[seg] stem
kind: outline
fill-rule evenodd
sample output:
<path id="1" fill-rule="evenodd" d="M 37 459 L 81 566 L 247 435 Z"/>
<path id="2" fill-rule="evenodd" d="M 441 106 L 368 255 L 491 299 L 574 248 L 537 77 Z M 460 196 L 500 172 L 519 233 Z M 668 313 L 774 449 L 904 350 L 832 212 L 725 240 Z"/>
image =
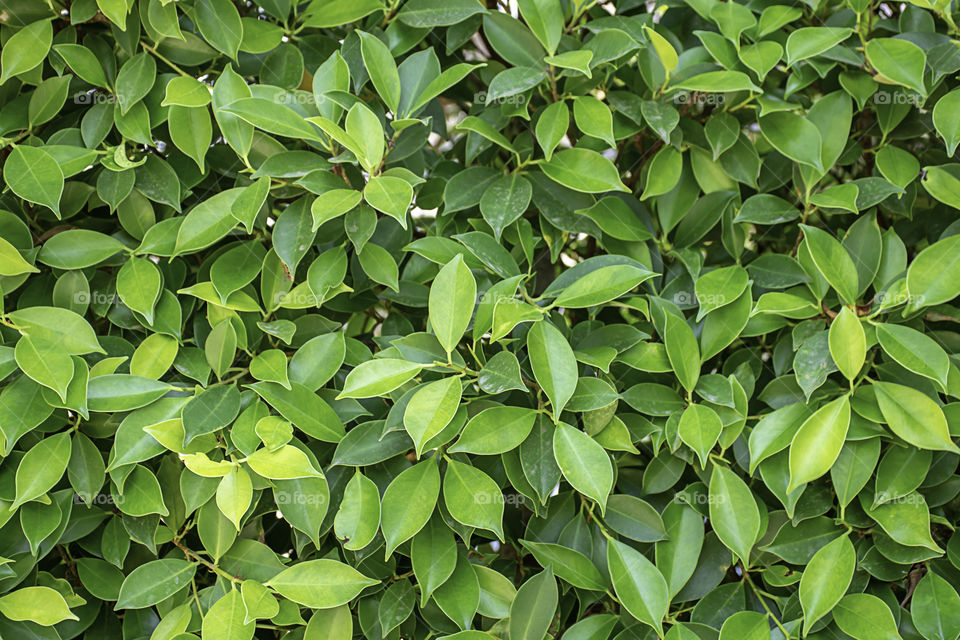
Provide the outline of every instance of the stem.
<path id="1" fill-rule="evenodd" d="M 771 611 L 764 598 L 764 592 L 758 589 L 751 579 L 748 572 L 744 570 L 743 574 L 745 582 L 753 589 L 765 611 L 784 635 L 785 640 L 791 640 L 791 636 L 787 630 L 784 627 L 781 622 Z"/>
<path id="2" fill-rule="evenodd" d="M 144 49 L 166 64 L 182 76 L 189 78 L 194 78 L 194 76 L 187 73 L 174 63 L 161 54 L 153 47 L 144 42 L 140 42 Z"/>
<path id="3" fill-rule="evenodd" d="M 187 547 L 180 541 L 175 538 L 170 541 L 189 558 L 198 563 L 204 566 L 218 575 L 236 584 L 243 581 L 231 575 L 214 564 L 202 558 L 198 554 Z"/>

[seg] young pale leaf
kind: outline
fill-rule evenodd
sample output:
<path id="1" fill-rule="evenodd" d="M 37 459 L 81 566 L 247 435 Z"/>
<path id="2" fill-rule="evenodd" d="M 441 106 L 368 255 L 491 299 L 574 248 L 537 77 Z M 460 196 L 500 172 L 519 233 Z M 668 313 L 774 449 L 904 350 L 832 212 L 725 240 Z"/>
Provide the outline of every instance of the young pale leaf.
<path id="1" fill-rule="evenodd" d="M 829 343 L 830 353 L 839 370 L 847 379 L 852 381 L 858 374 L 863 366 L 866 354 L 866 340 L 864 331 L 861 323 L 855 312 L 851 311 L 850 307 L 844 306 L 831 324 L 829 332 Z"/>
<path id="2" fill-rule="evenodd" d="M 957 446 L 953 443 L 946 419 L 941 408 L 927 395 L 913 388 L 891 382 L 877 382 L 873 385 L 882 417 L 895 434 L 917 448 L 958 452 Z"/>
<path id="3" fill-rule="evenodd" d="M 846 438 L 851 416 L 849 395 L 844 395 L 823 406 L 803 422 L 790 443 L 789 459 L 790 481 L 787 490 L 788 492 L 827 473 L 837 458 Z"/>
<path id="4" fill-rule="evenodd" d="M 409 400 L 403 415 L 404 427 L 414 443 L 417 456 L 421 456 L 427 443 L 450 423 L 458 409 L 462 393 L 462 384 L 459 376 L 449 376 L 442 379 L 422 385 Z"/>
<path id="5" fill-rule="evenodd" d="M 706 468 L 709 452 L 717 442 L 723 429 L 723 425 L 717 413 L 705 405 L 697 404 L 691 404 L 684 411 L 680 418 L 678 433 L 680 440 L 696 452 L 701 462 L 701 467 Z"/>
<path id="6" fill-rule="evenodd" d="M 416 376 L 423 367 L 423 365 L 395 358 L 381 358 L 363 362 L 348 373 L 344 382 L 343 389 L 337 397 L 342 398 L 367 398 L 385 395 L 401 386 Z"/>
<path id="7" fill-rule="evenodd" d="M 303 606 L 320 609 L 328 609 L 345 604 L 354 598 L 365 588 L 379 582 L 364 575 L 349 565 L 330 559 L 321 559 L 297 563 L 282 571 L 264 584 L 281 595 Z"/>

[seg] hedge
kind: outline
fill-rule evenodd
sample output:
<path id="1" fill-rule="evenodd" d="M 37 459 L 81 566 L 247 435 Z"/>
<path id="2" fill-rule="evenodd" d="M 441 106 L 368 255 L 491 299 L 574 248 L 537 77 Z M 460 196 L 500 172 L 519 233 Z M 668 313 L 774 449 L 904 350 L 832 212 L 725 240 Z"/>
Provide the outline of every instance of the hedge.
<path id="1" fill-rule="evenodd" d="M 960 448 L 960 161 L 960 32 L 951 0 L 730 0 L 305 0 L 1 0 L 0 7 L 0 637 L 5 639 L 574 640 L 956 640 L 960 635 Z"/>

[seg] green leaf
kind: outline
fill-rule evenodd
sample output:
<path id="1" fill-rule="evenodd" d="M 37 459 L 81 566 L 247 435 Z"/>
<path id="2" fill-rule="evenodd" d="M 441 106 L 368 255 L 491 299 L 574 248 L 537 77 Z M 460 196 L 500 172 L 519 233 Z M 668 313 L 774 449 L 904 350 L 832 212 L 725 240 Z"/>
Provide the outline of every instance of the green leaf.
<path id="1" fill-rule="evenodd" d="M 897 624 L 888 606 L 878 597 L 864 593 L 847 595 L 837 604 L 833 611 L 834 620 L 841 631 L 858 640 L 903 640 L 897 630 Z"/>
<path id="2" fill-rule="evenodd" d="M 586 135 L 601 139 L 611 147 L 616 147 L 616 141 L 613 134 L 613 120 L 609 108 L 599 100 L 590 96 L 580 96 L 575 99 L 573 105 L 574 119 L 579 129 Z"/>
<path id="3" fill-rule="evenodd" d="M 553 0 L 520 0 L 517 5 L 527 25 L 551 56 L 555 53 L 563 32 L 564 18 L 561 6 Z"/>
<path id="4" fill-rule="evenodd" d="M 910 387 L 888 382 L 877 382 L 872 385 L 875 390 L 877 402 L 884 420 L 895 434 L 912 445 L 923 449 L 942 450 L 955 452 L 959 449 L 952 441 L 945 417 L 940 407 L 924 393 Z"/>
<path id="5" fill-rule="evenodd" d="M 901 365 L 909 370 L 938 382 L 945 388 L 950 369 L 950 361 L 945 351 L 931 338 L 920 332 L 903 325 L 884 323 L 877 323 L 876 328 L 877 339 L 884 351 Z"/>
<path id="6" fill-rule="evenodd" d="M 4 84 L 9 79 L 17 75 L 31 71 L 43 62 L 50 50 L 53 34 L 52 24 L 49 19 L 35 21 L 25 26 L 9 37 L 0 53 L 0 85 Z"/>
<path id="7" fill-rule="evenodd" d="M 252 125 L 269 133 L 292 138 L 300 138 L 319 141 L 320 138 L 316 131 L 305 119 L 290 108 L 263 98 L 252 97 L 238 99 L 223 107 L 223 111 L 236 116 Z"/>
<path id="8" fill-rule="evenodd" d="M 511 638 L 543 638 L 551 625 L 558 605 L 558 591 L 552 565 L 530 578 L 520 586 L 510 607 L 509 626 L 509 633 Z"/>
<path id="9" fill-rule="evenodd" d="M 386 45 L 378 38 L 363 31 L 359 32 L 363 62 L 377 91 L 391 111 L 398 112 L 401 90 L 400 78 L 392 55 Z"/>
<path id="10" fill-rule="evenodd" d="M 504 101 L 504 99 L 524 93 L 537 86 L 548 76 L 542 69 L 523 66 L 503 70 L 497 74 L 491 82 L 485 101 L 486 105 Z"/>
<path id="11" fill-rule="evenodd" d="M 732 266 L 713 270 L 698 278 L 695 285 L 695 293 L 699 306 L 697 317 L 698 321 L 711 312 L 735 301 L 749 285 L 749 276 L 746 270 L 738 266 Z"/>
<path id="12" fill-rule="evenodd" d="M 804 633 L 808 633 L 816 622 L 831 611 L 844 595 L 851 582 L 856 563 L 856 552 L 847 535 L 842 535 L 819 549 L 812 557 L 801 577 L 798 592 L 804 615 Z"/>
<path id="13" fill-rule="evenodd" d="M 264 584 L 286 598 L 304 606 L 319 609 L 328 609 L 345 604 L 354 598 L 364 589 L 379 582 L 364 575 L 349 565 L 330 559 L 320 559 L 297 563 L 282 571 Z"/>
<path id="14" fill-rule="evenodd" d="M 462 384 L 458 376 L 450 376 L 439 380 L 424 384 L 410 398 L 403 415 L 403 424 L 414 443 L 417 457 L 421 457 L 426 445 L 450 423 L 458 409 L 462 392 Z"/>
<path id="15" fill-rule="evenodd" d="M 621 198 L 614 196 L 608 196 L 601 199 L 588 209 L 579 210 L 574 213 L 586 216 L 595 222 L 604 233 L 620 240 L 641 242 L 652 238 L 652 234 L 642 222 L 637 215 Z"/>
<path id="16" fill-rule="evenodd" d="M 858 375 L 864 364 L 866 353 L 866 341 L 864 329 L 857 315 L 848 307 L 844 305 L 831 324 L 829 332 L 829 343 L 830 353 L 839 370 L 847 379 L 852 381 Z"/>
<path id="17" fill-rule="evenodd" d="M 241 591 L 233 589 L 214 603 L 204 616 L 201 627 L 203 636 L 216 640 L 225 640 L 233 638 L 251 638 L 256 629 L 253 621 L 245 622 L 246 610 Z"/>
<path id="18" fill-rule="evenodd" d="M 447 451 L 451 453 L 463 452 L 484 455 L 493 455 L 506 452 L 518 447 L 529 434 L 536 420 L 537 413 L 531 409 L 509 406 L 496 406 L 485 409 L 471 418 L 464 427 L 459 438 Z"/>
<path id="19" fill-rule="evenodd" d="M 527 334 L 527 347 L 531 364 L 535 378 L 551 402 L 553 418 L 557 422 L 564 407 L 573 395 L 578 379 L 578 371 L 576 359 L 571 348 L 561 332 L 549 322 L 536 322 Z"/>
<path id="20" fill-rule="evenodd" d="M 614 590 L 624 607 L 634 618 L 651 627 L 662 637 L 662 621 L 667 612 L 670 600 L 666 582 L 656 566 L 634 548 L 615 540 L 610 539 L 607 543 L 607 563 Z"/>
<path id="21" fill-rule="evenodd" d="M 672 147 L 663 147 L 651 160 L 646 184 L 640 199 L 645 200 L 654 196 L 659 196 L 669 192 L 676 186 L 680 179 L 683 168 L 683 161 L 682 154 Z"/>
<path id="22" fill-rule="evenodd" d="M 144 316 L 148 324 L 154 324 L 154 308 L 160 295 L 162 284 L 162 277 L 156 266 L 147 259 L 132 257 L 122 266 L 117 275 L 117 292 L 121 300 L 128 307 Z"/>
<path id="23" fill-rule="evenodd" d="M 668 359 L 682 386 L 690 393 L 696 385 L 700 374 L 700 353 L 697 341 L 692 330 L 684 318 L 670 313 L 666 313 L 664 337 Z"/>
<path id="24" fill-rule="evenodd" d="M 553 450 L 556 461 L 565 478 L 576 490 L 600 504 L 601 513 L 605 512 L 607 499 L 613 485 L 613 470 L 608 454 L 600 445 L 584 432 L 565 423 L 558 422 L 553 440 Z"/>
<path id="25" fill-rule="evenodd" d="M 729 469 L 714 465 L 709 484 L 709 514 L 711 523 L 720 541 L 740 559 L 744 566 L 748 566 L 750 553 L 760 531 L 760 515 L 752 493 L 743 480 Z"/>
<path id="26" fill-rule="evenodd" d="M 822 141 L 819 130 L 813 123 L 803 117 L 787 111 L 781 111 L 760 117 L 758 121 L 760 129 L 763 135 L 775 149 L 787 157 L 797 162 L 822 171 L 821 150 Z"/>
<path id="27" fill-rule="evenodd" d="M 386 558 L 400 545 L 416 535 L 426 524 L 434 510 L 439 496 L 441 481 L 435 458 L 430 458 L 408 468 L 395 477 L 384 491 L 381 504 L 381 526 L 386 546 Z"/>
<path id="28" fill-rule="evenodd" d="M 927 93 L 924 83 L 923 75 L 926 62 L 926 56 L 925 51 L 909 40 L 894 38 L 872 38 L 867 42 L 864 50 L 868 61 L 881 76 L 880 81 L 897 84 L 913 89 L 925 97 Z"/>
<path id="29" fill-rule="evenodd" d="M 464 262 L 462 254 L 458 254 L 443 267 L 434 279 L 429 295 L 429 316 L 430 324 L 441 345 L 447 353 L 448 360 L 470 322 L 476 300 L 476 282 L 474 276 Z"/>
<path id="30" fill-rule="evenodd" d="M 860 501 L 866 512 L 893 541 L 905 546 L 924 547 L 940 555 L 943 551 L 933 540 L 930 531 L 930 517 L 928 505 L 921 494 L 914 492 L 902 498 L 882 504 L 871 506 L 865 495 L 861 494 Z"/>
<path id="31" fill-rule="evenodd" d="M 845 395 L 821 407 L 802 423 L 791 441 L 789 456 L 790 482 L 787 488 L 788 492 L 827 473 L 836 460 L 845 441 L 850 423 L 850 403 L 849 396 Z"/>
<path id="32" fill-rule="evenodd" d="M 96 86 L 107 87 L 108 82 L 102 66 L 96 56 L 89 48 L 75 44 L 58 44 L 53 46 L 53 50 L 61 55 L 76 75 L 85 81 Z"/>
<path id="33" fill-rule="evenodd" d="M 643 282 L 653 277 L 655 273 L 630 265 L 610 265 L 592 271 L 562 290 L 554 302 L 555 306 L 570 308 L 578 308 L 591 307 L 609 302 L 627 293 Z"/>
<path id="34" fill-rule="evenodd" d="M 747 75 L 738 71 L 711 71 L 694 76 L 672 86 L 671 88 L 683 89 L 688 91 L 707 92 L 723 92 L 746 91 L 761 92 L 760 88 L 753 84 Z"/>
<path id="35" fill-rule="evenodd" d="M 170 597 L 188 586 L 196 573 L 196 565 L 183 560 L 169 558 L 147 562 L 137 567 L 126 576 L 121 587 L 115 610 L 128 609 L 141 609 L 149 607 Z"/>
<path id="36" fill-rule="evenodd" d="M 504 540 L 503 524 L 504 502 L 502 493 L 494 480 L 484 472 L 474 467 L 452 460 L 448 460 L 443 480 L 444 503 L 453 518 L 464 525 L 493 531 L 500 540 Z"/>
<path id="37" fill-rule="evenodd" d="M 334 0 L 313 0 L 306 9 L 304 24 L 313 27 L 323 28 L 334 27 L 358 21 L 374 12 L 385 10 L 382 0 L 360 0 L 347 4 Z"/>
<path id="38" fill-rule="evenodd" d="M 482 6 L 471 0 L 412 0 L 404 4 L 398 15 L 398 20 L 411 27 L 424 28 L 455 25 L 479 13 L 486 12 Z"/>
<path id="39" fill-rule="evenodd" d="M 426 603 L 432 593 L 441 585 L 449 579 L 458 563 L 457 547 L 452 532 L 442 519 L 434 517 L 414 536 L 410 546 L 410 555 L 414 573 L 421 588 L 421 606 Z"/>
<path id="40" fill-rule="evenodd" d="M 116 79 L 116 92 L 119 105 L 122 114 L 127 114 L 132 107 L 143 99 L 149 92 L 154 84 L 156 73 L 156 63 L 153 57 L 144 51 L 132 57 L 121 67 Z"/>
<path id="41" fill-rule="evenodd" d="M 358 259 L 363 270 L 370 279 L 399 293 L 399 271 L 397 263 L 387 250 L 375 243 L 367 243 L 362 251 L 358 252 Z"/>
<path id="42" fill-rule="evenodd" d="M 27 201 L 48 207 L 60 218 L 60 202 L 64 187 L 64 175 L 55 159 L 42 148 L 19 145 L 14 147 L 7 158 L 3 168 L 3 179 L 13 193 Z"/>
<path id="43" fill-rule="evenodd" d="M 588 193 L 597 193 L 611 191 L 620 191 L 629 192 L 629 190 L 621 181 L 615 166 L 607 159 L 598 153 L 587 149 L 575 148 L 561 151 L 553 155 L 551 159 L 540 165 L 544 173 L 551 179 L 560 184 L 576 191 Z"/>
<path id="44" fill-rule="evenodd" d="M 769 628 L 768 617 L 764 614 L 752 611 L 739 611 L 723 621 L 718 640 L 765 640 L 769 634 Z"/>
<path id="45" fill-rule="evenodd" d="M 947 580 L 930 570 L 917 584 L 911 599 L 910 610 L 913 623 L 924 637 L 930 640 L 945 640 L 954 639 L 960 636 L 960 596 Z"/>
<path id="46" fill-rule="evenodd" d="M 376 209 L 398 220 L 405 229 L 407 224 L 406 215 L 413 198 L 413 190 L 409 183 L 400 178 L 389 176 L 376 176 L 368 182 L 363 192 L 363 197 L 366 202 Z M 318 201 L 326 195 L 318 197 Z"/>
<path id="47" fill-rule="evenodd" d="M 12 620 L 21 621 L 29 621 L 44 626 L 49 627 L 66 620 L 78 621 L 80 619 L 70 609 L 68 604 L 61 593 L 49 587 L 43 586 L 29 586 L 15 590 L 0 597 L 0 613 Z"/>
<path id="48" fill-rule="evenodd" d="M 932 116 L 933 122 L 938 134 L 944 139 L 948 156 L 953 156 L 960 141 L 960 123 L 950 115 L 956 113 L 960 106 L 960 90 L 953 90 L 940 98 L 933 109 Z"/>
<path id="49" fill-rule="evenodd" d="M 288 480 L 307 477 L 320 477 L 324 475 L 314 468 L 306 454 L 295 446 L 285 444 L 274 451 L 264 447 L 259 449 L 246 458 L 246 462 L 254 472 L 263 477 L 274 480 Z"/>
<path id="50" fill-rule="evenodd" d="M 667 505 L 662 512 L 662 518 L 665 529 L 665 539 L 657 541 L 655 549 L 656 566 L 667 582 L 669 595 L 671 599 L 675 596 L 693 575 L 696 568 L 699 555 L 704 542 L 704 522 L 702 516 L 690 506 L 678 501 L 674 501 Z M 614 507 L 612 498 L 610 508 Z"/>
<path id="51" fill-rule="evenodd" d="M 532 186 L 527 179 L 516 174 L 511 174 L 497 180 L 485 190 L 480 200 L 480 207 L 481 213 L 494 232 L 494 237 L 499 240 L 504 229 L 513 223 L 523 215 L 529 205 L 532 195 Z"/>
<path id="52" fill-rule="evenodd" d="M 960 261 L 960 236 L 948 236 L 926 248 L 917 255 L 908 268 L 906 285 L 909 293 L 908 312 L 927 306 L 937 305 L 952 299 L 960 294 L 960 284 L 948 275 Z"/>
<path id="53" fill-rule="evenodd" d="M 381 506 L 379 490 L 374 482 L 362 474 L 358 470 L 347 484 L 344 490 L 343 498 L 334 520 L 334 527 L 338 538 L 344 541 L 344 548 L 350 550 L 359 550 L 371 543 L 379 529 L 381 512 Z"/>
<path id="54" fill-rule="evenodd" d="M 521 544 L 533 554 L 537 561 L 543 566 L 550 567 L 559 572 L 557 576 L 575 586 L 584 589 L 596 591 L 602 591 L 608 588 L 606 580 L 591 560 L 578 551 L 558 544 L 537 542 L 520 539 Z"/>
<path id="55" fill-rule="evenodd" d="M 817 269 L 837 292 L 846 304 L 851 305 L 856 303 L 858 275 L 852 259 L 846 249 L 826 231 L 807 225 L 800 225 L 811 257 Z"/>
<path id="56" fill-rule="evenodd" d="M 344 435 L 343 425 L 339 417 L 325 400 L 300 383 L 292 382 L 290 390 L 275 382 L 257 382 L 247 386 L 278 411 L 282 416 L 308 435 L 324 442 L 339 442 Z"/>
<path id="57" fill-rule="evenodd" d="M 364 398 L 384 395 L 396 389 L 417 375 L 424 365 L 393 358 L 382 358 L 363 362 L 350 372 L 345 379 L 343 389 L 337 398 Z"/>
<path id="58" fill-rule="evenodd" d="M 196 4 L 196 23 L 205 40 L 218 50 L 235 60 L 243 37 L 243 24 L 236 6 L 229 0 L 198 0 Z"/>
<path id="59" fill-rule="evenodd" d="M 786 42 L 787 64 L 791 66 L 797 62 L 820 55 L 842 42 L 851 35 L 853 29 L 842 27 L 804 27 L 791 32 Z"/>
<path id="60" fill-rule="evenodd" d="M 535 126 L 535 134 L 538 143 L 541 147 L 548 161 L 552 158 L 554 151 L 566 134 L 569 124 L 569 110 L 564 102 L 554 102 L 543 110 Z"/>
<path id="61" fill-rule="evenodd" d="M 691 404 L 686 408 L 681 416 L 678 428 L 678 434 L 682 442 L 695 451 L 700 459 L 701 467 L 706 468 L 709 452 L 717 442 L 723 429 L 723 424 L 715 411 L 703 405 Z"/>

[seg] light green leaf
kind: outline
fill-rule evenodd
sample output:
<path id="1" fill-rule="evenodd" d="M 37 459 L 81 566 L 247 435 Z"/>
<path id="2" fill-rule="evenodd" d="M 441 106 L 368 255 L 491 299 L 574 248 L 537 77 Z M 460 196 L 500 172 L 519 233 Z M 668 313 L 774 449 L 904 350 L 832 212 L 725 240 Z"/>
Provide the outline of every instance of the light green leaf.
<path id="1" fill-rule="evenodd" d="M 551 402 L 553 418 L 557 423 L 563 409 L 574 393 L 578 379 L 578 369 L 576 359 L 570 346 L 563 334 L 551 322 L 536 322 L 527 334 L 527 348 L 534 375 L 538 383 Z"/>

